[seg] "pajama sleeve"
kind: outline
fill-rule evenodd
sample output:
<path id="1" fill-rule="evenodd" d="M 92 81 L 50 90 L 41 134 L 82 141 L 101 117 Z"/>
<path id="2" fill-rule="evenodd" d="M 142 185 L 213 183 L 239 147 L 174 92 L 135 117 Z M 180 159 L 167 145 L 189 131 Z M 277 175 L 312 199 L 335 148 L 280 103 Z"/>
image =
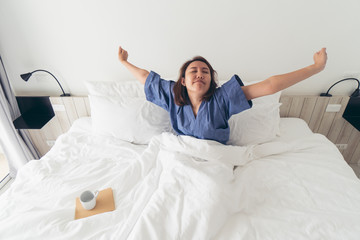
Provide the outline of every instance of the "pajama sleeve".
<path id="1" fill-rule="evenodd" d="M 222 101 L 221 102 L 226 110 L 225 112 L 226 116 L 225 115 L 226 119 L 228 119 L 233 115 L 239 113 L 252 107 L 252 102 L 251 100 L 247 100 L 243 91 L 241 87 L 244 86 L 244 85 L 241 80 L 237 75 L 234 75 L 231 79 L 220 87 L 219 96 Z"/>
<path id="2" fill-rule="evenodd" d="M 172 81 L 168 81 L 160 78 L 160 75 L 152 71 L 151 71 L 146 80 L 144 88 L 145 93 L 146 97 L 147 100 L 161 107 L 167 111 L 169 111 L 170 100 L 172 97 L 172 86 L 174 82 Z"/>

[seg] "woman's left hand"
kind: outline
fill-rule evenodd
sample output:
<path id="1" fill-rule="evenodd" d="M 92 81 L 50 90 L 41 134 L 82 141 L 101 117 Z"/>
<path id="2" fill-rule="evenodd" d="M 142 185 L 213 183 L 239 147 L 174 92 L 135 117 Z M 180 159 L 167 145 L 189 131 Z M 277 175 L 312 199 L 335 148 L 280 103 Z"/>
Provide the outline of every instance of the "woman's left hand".
<path id="1" fill-rule="evenodd" d="M 315 53 L 313 57 L 314 61 L 314 63 L 315 67 L 321 71 L 325 68 L 327 60 L 327 57 L 326 48 L 322 48 L 321 50 Z"/>

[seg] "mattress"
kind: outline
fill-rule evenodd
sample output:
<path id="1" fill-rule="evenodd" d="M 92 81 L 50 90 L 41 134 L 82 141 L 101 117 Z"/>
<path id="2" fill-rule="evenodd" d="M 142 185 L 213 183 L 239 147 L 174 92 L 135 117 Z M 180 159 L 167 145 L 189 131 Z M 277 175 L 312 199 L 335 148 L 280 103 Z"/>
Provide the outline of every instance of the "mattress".
<path id="1" fill-rule="evenodd" d="M 7 239 L 278 239 L 360 239 L 360 182 L 334 145 L 322 135 L 312 133 L 304 121 L 299 119 L 281 119 L 279 136 L 272 141 L 264 144 L 240 147 L 223 145 L 212 141 L 200 140 L 184 136 L 180 137 L 167 133 L 154 137 L 148 145 L 137 145 L 114 138 L 93 135 L 91 131 L 91 118 L 81 118 L 74 123 L 68 133 L 60 136 L 51 150 L 39 161 L 33 160 L 21 168 L 13 184 L 0 198 L 0 238 Z M 110 187 L 114 190 L 115 210 L 85 218 L 74 220 L 75 200 L 83 190 L 102 190 Z"/>

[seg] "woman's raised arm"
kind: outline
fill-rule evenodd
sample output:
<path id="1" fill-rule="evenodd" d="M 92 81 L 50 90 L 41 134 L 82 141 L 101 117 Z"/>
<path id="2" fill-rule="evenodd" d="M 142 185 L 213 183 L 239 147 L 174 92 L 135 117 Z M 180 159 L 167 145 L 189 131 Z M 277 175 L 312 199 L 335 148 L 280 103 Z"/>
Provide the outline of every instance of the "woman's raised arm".
<path id="1" fill-rule="evenodd" d="M 140 83 L 145 84 L 145 82 L 149 74 L 149 73 L 147 70 L 139 68 L 135 66 L 127 61 L 128 57 L 128 52 L 120 47 L 119 48 L 118 57 L 120 61 L 135 77 Z"/>
<path id="2" fill-rule="evenodd" d="M 315 53 L 313 57 L 315 63 L 306 67 L 289 73 L 278 75 L 273 76 L 261 82 L 254 84 L 242 87 L 242 89 L 247 99 L 250 100 L 259 97 L 275 93 L 289 87 L 318 73 L 322 71 L 325 67 L 327 61 L 327 57 L 326 48 L 322 48 L 321 50 Z"/>

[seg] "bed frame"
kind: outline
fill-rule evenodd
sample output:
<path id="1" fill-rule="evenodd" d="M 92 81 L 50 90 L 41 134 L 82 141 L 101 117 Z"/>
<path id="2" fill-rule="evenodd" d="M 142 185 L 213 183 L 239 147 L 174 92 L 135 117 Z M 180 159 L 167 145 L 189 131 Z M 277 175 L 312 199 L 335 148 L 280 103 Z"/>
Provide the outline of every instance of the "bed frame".
<path id="1" fill-rule="evenodd" d="M 305 96 L 281 96 L 280 101 L 282 105 L 280 109 L 280 113 L 281 117 L 295 117 L 300 118 L 306 121 L 313 132 L 320 133 L 326 136 L 330 140 L 338 146 L 346 161 L 350 164 L 360 164 L 360 132 L 342 118 L 342 116 L 349 98 L 348 96 L 319 97 L 317 96 Z M 28 130 L 30 135 L 41 155 L 43 155 L 48 152 L 58 136 L 68 131 L 73 122 L 80 117 L 90 116 L 91 112 L 88 97 L 49 97 L 55 112 L 55 117 L 40 130 Z M 339 112 L 326 112 L 326 108 L 328 104 L 341 104 L 341 108 Z"/>

